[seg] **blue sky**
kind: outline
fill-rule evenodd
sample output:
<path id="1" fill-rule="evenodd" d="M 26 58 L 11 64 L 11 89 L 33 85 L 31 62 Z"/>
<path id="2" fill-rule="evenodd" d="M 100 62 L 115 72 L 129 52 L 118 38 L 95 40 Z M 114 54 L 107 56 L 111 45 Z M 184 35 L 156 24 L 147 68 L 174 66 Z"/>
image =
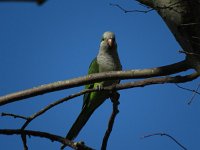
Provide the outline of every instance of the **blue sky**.
<path id="1" fill-rule="evenodd" d="M 73 0 L 51 0 L 40 7 L 33 3 L 0 3 L 0 17 L 1 21 L 0 26 L 0 96 L 10 93 L 61 80 L 70 79 L 81 76 L 86 75 L 88 67 L 91 61 L 97 54 L 101 37 L 104 32 L 109 30 L 115 32 L 118 45 L 118 50 L 124 70 L 149 68 L 174 63 L 184 59 L 184 55 L 177 53 L 181 48 L 159 15 L 154 11 L 147 13 L 129 13 L 125 14 L 117 8 L 109 6 L 109 3 L 117 3 L 128 9 L 145 9 L 136 2 L 131 0 L 124 1 L 120 0 L 116 1 L 98 0 L 100 1 L 87 0 L 83 1 Z M 200 103 L 198 95 L 190 107 L 186 104 L 193 94 L 178 88 L 173 84 L 166 84 L 164 85 L 157 85 L 120 91 L 120 112 L 117 117 L 108 145 L 108 150 L 132 149 L 147 150 L 158 150 L 181 149 L 176 144 L 166 137 L 160 137 L 158 136 L 145 139 L 141 139 L 140 137 L 150 133 L 163 132 L 169 133 L 182 143 L 189 150 L 199 149 L 200 145 L 198 141 L 200 137 L 200 119 L 198 116 Z M 64 136 L 80 112 L 82 104 L 82 96 L 56 107 L 39 117 L 30 124 L 27 129 L 44 131 Z M 109 117 L 112 110 L 111 102 L 108 100 L 96 111 L 76 139 L 77 141 L 82 140 L 88 145 L 99 150 Z M 60 98 L 79 91 L 84 87 L 79 87 L 36 97 L 3 106 L 0 108 L 0 112 L 8 112 L 28 116 L 38 111 L 50 103 Z M 33 137 L 28 140 L 29 150 L 44 149 L 52 150 L 59 149 L 60 144 L 56 142 L 50 142 L 49 140 Z M 21 140 L 19 136 L 8 136 L 0 135 L 0 145 L 6 150 L 14 149 L 19 150 L 23 148 Z M 0 117 L 0 124 L 1 128 L 20 128 L 23 123 L 23 120 L 6 117 Z M 199 82 L 199 78 L 191 83 L 181 84 L 182 86 L 195 89 Z"/>

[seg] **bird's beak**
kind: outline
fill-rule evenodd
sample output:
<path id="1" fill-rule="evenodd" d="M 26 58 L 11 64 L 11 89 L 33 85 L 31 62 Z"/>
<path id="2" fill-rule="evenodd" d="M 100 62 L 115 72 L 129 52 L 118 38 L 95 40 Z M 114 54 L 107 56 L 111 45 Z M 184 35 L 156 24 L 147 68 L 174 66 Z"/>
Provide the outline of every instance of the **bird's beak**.
<path id="1" fill-rule="evenodd" d="M 111 38 L 109 38 L 108 41 L 108 45 L 111 47 L 113 47 L 114 43 L 114 40 Z"/>

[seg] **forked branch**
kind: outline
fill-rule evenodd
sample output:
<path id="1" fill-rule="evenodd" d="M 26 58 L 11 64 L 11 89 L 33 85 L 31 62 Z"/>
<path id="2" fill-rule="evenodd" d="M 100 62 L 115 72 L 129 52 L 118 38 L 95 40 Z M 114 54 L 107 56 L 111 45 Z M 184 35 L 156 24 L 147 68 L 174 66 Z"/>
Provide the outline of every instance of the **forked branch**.
<path id="1" fill-rule="evenodd" d="M 186 150 L 188 149 L 179 142 L 179 141 L 169 134 L 162 132 L 158 132 L 160 133 L 155 133 L 146 135 L 141 138 L 146 138 L 159 135 L 160 136 L 164 136 L 168 137 L 172 140 L 183 149 Z"/>

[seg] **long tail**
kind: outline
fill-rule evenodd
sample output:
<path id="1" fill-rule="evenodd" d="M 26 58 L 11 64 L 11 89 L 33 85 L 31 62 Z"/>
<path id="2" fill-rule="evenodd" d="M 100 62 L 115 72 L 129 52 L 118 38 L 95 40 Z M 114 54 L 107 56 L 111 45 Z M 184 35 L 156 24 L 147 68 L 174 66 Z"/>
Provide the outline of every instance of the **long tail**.
<path id="1" fill-rule="evenodd" d="M 77 136 L 81 130 L 87 122 L 94 111 L 94 108 L 93 110 L 89 110 L 89 109 L 85 107 L 86 108 L 83 108 L 81 112 L 75 122 L 72 126 L 68 133 L 67 134 L 66 138 L 70 140 L 72 140 L 77 137 Z"/>
<path id="2" fill-rule="evenodd" d="M 91 116 L 95 109 L 91 110 L 89 110 L 89 109 L 85 107 L 85 109 L 84 107 L 76 120 L 69 131 L 66 136 L 66 139 L 71 140 L 75 139 L 81 130 L 87 122 Z M 62 144 L 61 149 L 63 149 L 67 146 L 65 145 L 63 145 Z"/>

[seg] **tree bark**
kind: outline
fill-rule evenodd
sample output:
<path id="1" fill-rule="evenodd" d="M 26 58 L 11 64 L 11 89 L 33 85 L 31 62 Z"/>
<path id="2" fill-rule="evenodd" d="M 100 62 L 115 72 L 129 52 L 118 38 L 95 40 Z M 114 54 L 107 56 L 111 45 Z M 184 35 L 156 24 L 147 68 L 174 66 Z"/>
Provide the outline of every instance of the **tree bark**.
<path id="1" fill-rule="evenodd" d="M 186 58 L 188 61 L 193 67 L 195 69 L 200 73 L 200 0 L 136 0 L 145 5 L 154 9 L 155 9 L 165 22 L 184 51 L 186 55 Z"/>
<path id="2" fill-rule="evenodd" d="M 177 63 L 165 66 L 163 66 L 155 68 L 144 69 L 140 69 L 125 71 L 120 71 L 106 72 L 95 74 L 91 74 L 83 77 L 75 78 L 70 80 L 60 81 L 44 85 L 43 85 L 22 91 L 17 92 L 3 96 L 0 96 L 0 106 L 13 102 L 24 99 L 48 93 L 57 91 L 71 88 L 83 85 L 85 85 L 106 80 L 127 79 L 138 79 L 154 77 L 162 76 L 166 76 L 168 75 L 177 73 L 191 69 L 191 65 L 188 65 L 187 61 L 182 61 Z"/>

